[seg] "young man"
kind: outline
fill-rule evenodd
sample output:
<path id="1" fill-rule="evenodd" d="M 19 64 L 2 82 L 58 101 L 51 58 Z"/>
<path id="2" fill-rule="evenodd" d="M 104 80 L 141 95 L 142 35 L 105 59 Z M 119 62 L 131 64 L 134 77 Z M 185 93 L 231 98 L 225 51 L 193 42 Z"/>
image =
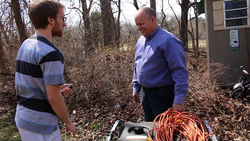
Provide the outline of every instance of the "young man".
<path id="1" fill-rule="evenodd" d="M 63 33 L 63 29 L 66 25 L 64 11 L 64 6 L 56 0 L 39 0 L 41 1 L 34 0 L 29 4 L 28 11 L 30 19 L 35 28 L 35 34 L 23 42 L 17 54 L 16 62 L 15 85 L 16 91 L 18 96 L 19 104 L 17 105 L 15 121 L 22 139 L 23 140 L 32 141 L 30 140 L 42 141 L 46 140 L 47 141 L 54 140 L 58 141 L 62 140 L 61 134 L 58 125 L 58 118 L 60 118 L 65 124 L 67 130 L 71 132 L 72 138 L 76 133 L 76 127 L 71 121 L 68 114 L 64 98 L 60 91 L 62 90 L 64 95 L 72 93 L 71 89 L 66 86 L 70 85 L 65 83 L 63 75 L 64 69 L 64 58 L 62 53 L 51 43 L 54 36 L 62 37 Z"/>
<path id="2" fill-rule="evenodd" d="M 142 35 L 138 40 L 136 44 L 135 57 L 135 61 L 133 81 L 133 92 L 132 96 L 135 102 L 139 102 L 139 93 L 142 88 L 142 103 L 144 111 L 145 121 L 153 121 L 157 115 L 168 110 L 168 108 L 172 107 L 179 111 L 183 111 L 184 107 L 183 105 L 188 89 L 188 71 L 186 65 L 185 54 L 182 47 L 183 43 L 173 35 L 160 27 L 157 23 L 156 15 L 154 10 L 148 7 L 142 7 L 135 16 L 135 22 L 139 31 L 140 31 Z"/>

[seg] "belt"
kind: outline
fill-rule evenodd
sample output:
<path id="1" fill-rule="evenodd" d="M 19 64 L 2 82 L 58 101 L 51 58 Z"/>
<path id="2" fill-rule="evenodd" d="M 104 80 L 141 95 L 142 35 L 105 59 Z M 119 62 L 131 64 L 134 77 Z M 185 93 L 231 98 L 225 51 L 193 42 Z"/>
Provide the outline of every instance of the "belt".
<path id="1" fill-rule="evenodd" d="M 174 84 L 170 85 L 168 85 L 160 87 L 144 87 L 142 86 L 143 89 L 153 90 L 156 89 L 169 88 L 174 88 Z"/>
<path id="2" fill-rule="evenodd" d="M 51 106 L 47 100 L 34 99 L 22 97 L 18 95 L 17 97 L 19 101 L 19 105 L 21 105 L 29 109 L 37 111 L 51 113 L 56 115 Z"/>

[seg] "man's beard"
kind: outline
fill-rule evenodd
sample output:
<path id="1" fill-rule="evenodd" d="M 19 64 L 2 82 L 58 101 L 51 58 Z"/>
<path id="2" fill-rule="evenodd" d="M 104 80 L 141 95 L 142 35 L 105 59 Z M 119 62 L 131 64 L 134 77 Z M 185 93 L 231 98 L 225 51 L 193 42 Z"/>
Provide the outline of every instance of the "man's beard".
<path id="1" fill-rule="evenodd" d="M 57 23 L 55 23 L 55 26 L 52 30 L 52 35 L 53 37 L 57 36 L 58 37 L 62 37 L 63 33 L 62 29 L 61 31 Z"/>

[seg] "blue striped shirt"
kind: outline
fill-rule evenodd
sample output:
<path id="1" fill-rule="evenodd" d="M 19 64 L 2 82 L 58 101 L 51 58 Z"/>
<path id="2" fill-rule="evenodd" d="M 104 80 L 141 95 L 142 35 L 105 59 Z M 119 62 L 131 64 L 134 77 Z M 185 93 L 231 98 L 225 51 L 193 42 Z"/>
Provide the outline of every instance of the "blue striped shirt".
<path id="1" fill-rule="evenodd" d="M 41 36 L 34 35 L 24 41 L 18 51 L 16 61 L 15 86 L 17 95 L 22 98 L 22 103 L 27 103 L 28 100 L 33 101 L 32 105 L 27 105 L 31 108 L 28 108 L 21 103 L 17 105 L 16 120 L 17 126 L 21 128 L 26 130 L 43 134 L 50 134 L 58 128 L 58 118 L 53 112 L 54 112 L 48 101 L 47 96 L 45 85 L 56 85 L 65 84 L 63 75 L 64 69 L 64 58 L 62 53 L 51 43 L 45 38 Z M 44 108 L 44 105 L 42 107 L 40 103 L 45 104 L 45 111 L 51 111 L 51 112 L 47 112 L 36 110 L 34 110 L 34 107 L 40 107 Z"/>
<path id="2" fill-rule="evenodd" d="M 136 44 L 135 57 L 134 71 L 133 82 L 133 92 L 139 94 L 141 87 L 160 87 L 168 85 L 175 85 L 175 94 L 174 103 L 183 104 L 188 90 L 188 71 L 186 65 L 185 54 L 183 50 L 183 43 L 177 38 L 172 34 L 164 30 L 159 26 L 151 34 L 146 37 L 142 36 L 139 38 Z"/>

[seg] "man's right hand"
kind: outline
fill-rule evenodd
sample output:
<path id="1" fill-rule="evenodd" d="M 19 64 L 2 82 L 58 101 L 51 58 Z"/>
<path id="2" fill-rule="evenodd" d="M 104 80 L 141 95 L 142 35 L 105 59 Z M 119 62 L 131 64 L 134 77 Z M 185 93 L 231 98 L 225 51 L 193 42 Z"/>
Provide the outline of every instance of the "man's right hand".
<path id="1" fill-rule="evenodd" d="M 132 95 L 133 99 L 135 102 L 139 102 L 139 93 L 133 93 Z"/>
<path id="2" fill-rule="evenodd" d="M 76 134 L 77 132 L 76 127 L 71 121 L 69 124 L 65 124 L 66 128 L 67 133 L 68 132 L 71 132 L 70 137 L 73 138 Z"/>

